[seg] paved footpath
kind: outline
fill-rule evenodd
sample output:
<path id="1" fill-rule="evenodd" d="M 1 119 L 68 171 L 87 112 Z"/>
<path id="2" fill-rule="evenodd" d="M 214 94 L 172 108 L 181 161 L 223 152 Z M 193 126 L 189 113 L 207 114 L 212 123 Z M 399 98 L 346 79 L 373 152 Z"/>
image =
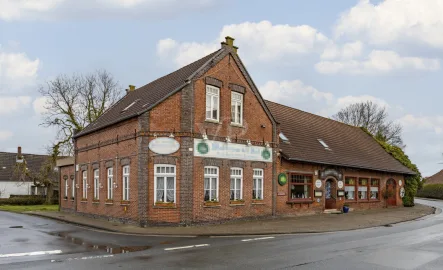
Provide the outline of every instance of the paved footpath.
<path id="1" fill-rule="evenodd" d="M 143 228 L 132 225 L 128 225 L 80 216 L 74 214 L 59 212 L 28 212 L 28 214 L 41 216 L 66 222 L 108 231 L 134 234 L 151 235 L 184 235 L 207 236 L 240 235 L 288 234 L 299 233 L 313 233 L 341 231 L 383 226 L 417 219 L 435 212 L 435 208 L 423 205 L 418 204 L 411 208 L 402 207 L 392 208 L 375 209 L 360 211 L 355 211 L 345 214 L 324 214 L 308 216 L 290 217 L 282 217 L 262 220 L 244 221 L 234 221 L 222 224 L 214 225 L 207 225 L 183 227 L 153 227 Z"/>

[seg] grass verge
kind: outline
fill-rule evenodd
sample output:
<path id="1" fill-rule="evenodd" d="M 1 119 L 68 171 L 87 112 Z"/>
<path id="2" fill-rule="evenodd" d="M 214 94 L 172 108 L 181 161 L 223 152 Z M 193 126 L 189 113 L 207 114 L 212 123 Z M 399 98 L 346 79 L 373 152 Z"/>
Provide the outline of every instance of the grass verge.
<path id="1" fill-rule="evenodd" d="M 7 211 L 21 213 L 21 212 L 34 211 L 58 211 L 59 206 L 57 205 L 0 205 L 0 211 Z"/>

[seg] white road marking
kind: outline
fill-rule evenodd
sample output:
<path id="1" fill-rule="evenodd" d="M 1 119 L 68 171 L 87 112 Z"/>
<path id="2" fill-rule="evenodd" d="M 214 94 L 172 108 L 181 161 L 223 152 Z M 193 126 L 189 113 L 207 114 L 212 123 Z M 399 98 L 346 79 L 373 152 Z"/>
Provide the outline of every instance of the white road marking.
<path id="1" fill-rule="evenodd" d="M 22 253 L 4 254 L 0 254 L 0 258 L 18 257 L 27 256 L 33 256 L 44 255 L 59 254 L 63 252 L 60 250 L 54 250 L 52 251 L 41 251 Z"/>
<path id="2" fill-rule="evenodd" d="M 85 257 L 69 258 L 65 260 L 66 261 L 81 260 L 98 259 L 114 257 L 114 255 L 102 255 L 100 256 L 91 256 Z M 51 260 L 51 263 L 60 262 L 61 262 L 64 260 Z"/>
<path id="3" fill-rule="evenodd" d="M 200 244 L 198 245 L 182 246 L 182 247 L 166 248 L 163 250 L 167 251 L 178 250 L 182 249 L 186 249 L 198 247 L 205 247 L 210 245 L 208 244 Z"/>
<path id="4" fill-rule="evenodd" d="M 245 239 L 241 240 L 241 241 L 245 242 L 254 241 L 263 240 L 272 239 L 276 237 L 263 237 L 261 238 Z"/>

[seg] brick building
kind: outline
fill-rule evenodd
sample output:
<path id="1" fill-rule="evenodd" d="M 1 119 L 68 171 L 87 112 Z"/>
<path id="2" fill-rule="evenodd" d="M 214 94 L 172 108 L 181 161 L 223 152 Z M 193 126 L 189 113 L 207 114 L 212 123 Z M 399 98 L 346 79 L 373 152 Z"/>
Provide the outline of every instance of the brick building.
<path id="1" fill-rule="evenodd" d="M 355 207 L 381 206 L 382 198 L 368 200 L 367 204 L 357 197 L 357 193 L 361 194 L 364 182 L 368 189 L 367 194 L 375 189 L 368 182 L 374 183 L 377 176 L 379 189 L 378 194 L 388 178 L 398 183 L 404 175 L 411 172 L 386 153 L 373 139 L 359 129 L 352 127 L 354 133 L 365 140 L 366 148 L 357 148 L 372 153 L 364 156 L 365 160 L 379 160 L 377 164 L 386 163 L 381 167 L 361 166 L 355 162 L 341 163 L 332 154 L 340 155 L 350 150 L 337 140 L 338 133 L 330 132 L 331 137 L 344 147 L 340 150 L 334 143 L 325 155 L 329 155 L 330 159 L 299 160 L 296 155 L 298 147 L 304 145 L 304 140 L 315 138 L 311 136 L 297 136 L 291 121 L 285 123 L 286 117 L 297 119 L 296 110 L 288 108 L 285 114 L 279 114 L 281 105 L 264 101 L 238 55 L 232 38 L 227 37 L 220 49 L 178 70 L 137 89 L 131 85 L 126 95 L 99 118 L 75 136 L 75 167 L 62 168 L 62 178 L 72 181 L 69 175 L 73 175 L 75 184 L 61 184 L 61 194 L 71 194 L 62 199 L 61 208 L 65 211 L 71 211 L 90 216 L 140 224 L 184 224 L 218 221 L 241 218 L 249 218 L 320 211 L 326 208 L 339 208 L 342 201 L 341 183 L 348 175 L 356 178 L 354 182 L 355 194 Z M 352 129 L 329 119 L 320 118 L 335 128 Z M 347 185 L 344 189 L 349 198 L 351 190 Z M 399 194 L 391 203 L 400 204 Z M 319 187 L 315 187 L 320 176 L 324 176 Z M 321 121 L 314 117 L 305 121 Z M 72 190 L 65 191 L 66 186 Z"/>

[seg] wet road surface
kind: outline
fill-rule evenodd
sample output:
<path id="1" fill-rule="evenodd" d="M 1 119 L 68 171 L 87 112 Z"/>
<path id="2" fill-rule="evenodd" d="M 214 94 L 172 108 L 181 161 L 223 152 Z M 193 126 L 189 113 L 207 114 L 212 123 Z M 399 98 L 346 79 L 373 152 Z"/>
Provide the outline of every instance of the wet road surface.
<path id="1" fill-rule="evenodd" d="M 443 269 L 443 214 L 432 215 L 418 220 L 391 226 L 344 232 L 316 234 L 232 237 L 161 237 L 127 235 L 103 232 L 30 216 L 0 212 L 0 269 L 197 269 L 342 269 Z M 443 201 L 416 201 L 439 208 L 443 208 Z"/>

